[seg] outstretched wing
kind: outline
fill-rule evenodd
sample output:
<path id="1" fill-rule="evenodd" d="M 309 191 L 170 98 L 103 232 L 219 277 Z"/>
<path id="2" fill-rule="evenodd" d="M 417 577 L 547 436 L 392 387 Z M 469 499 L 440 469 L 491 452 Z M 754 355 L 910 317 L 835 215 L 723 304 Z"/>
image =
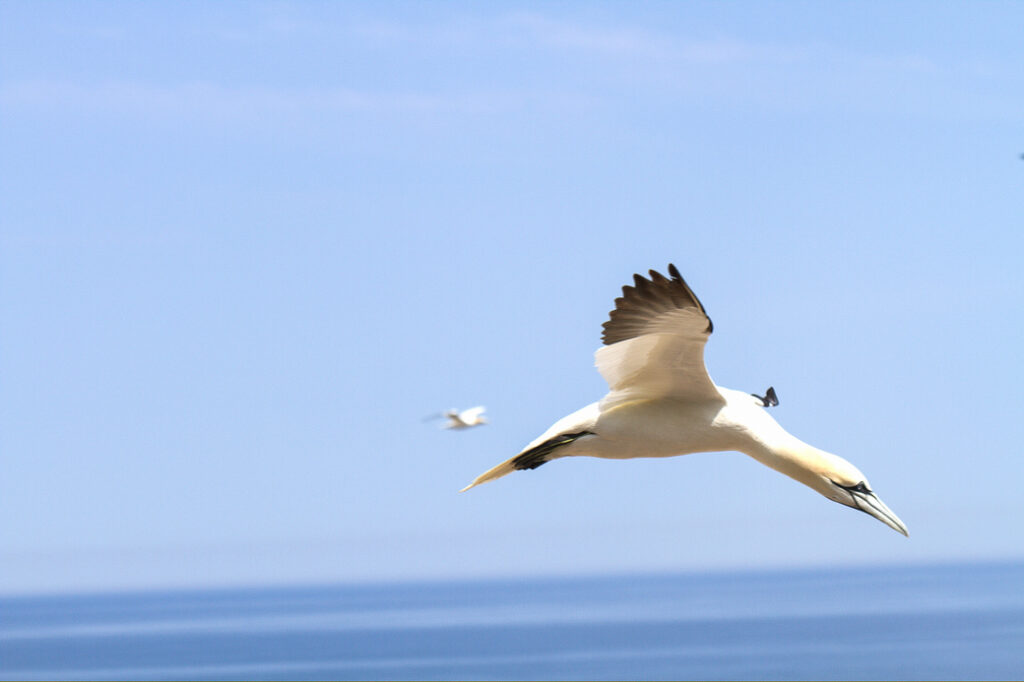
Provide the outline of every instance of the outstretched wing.
<path id="1" fill-rule="evenodd" d="M 699 300 L 673 265 L 669 264 L 669 279 L 652 269 L 649 274 L 650 279 L 634 274 L 634 286 L 623 286 L 623 297 L 616 299 L 608 321 L 604 323 L 603 346 L 595 354 L 596 366 L 612 390 L 602 402 L 602 409 L 635 400 L 669 397 L 705 401 L 723 400 L 707 373 L 703 357 L 704 346 L 714 327 Z"/>
<path id="2" fill-rule="evenodd" d="M 483 406 L 476 406 L 463 411 L 459 414 L 459 418 L 466 423 L 472 423 L 487 409 Z"/>

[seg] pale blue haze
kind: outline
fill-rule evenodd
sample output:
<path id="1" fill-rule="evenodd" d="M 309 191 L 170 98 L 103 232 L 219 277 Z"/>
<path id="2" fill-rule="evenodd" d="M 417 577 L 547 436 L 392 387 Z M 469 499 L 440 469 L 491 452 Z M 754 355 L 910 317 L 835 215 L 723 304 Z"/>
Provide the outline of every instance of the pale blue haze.
<path id="1" fill-rule="evenodd" d="M 1020 272 L 1024 250 L 1024 5 L 1017 3 L 123 3 L 3 1 L 0 12 L 0 593 L 509 577 L 787 567 L 897 566 L 1023 558 L 1024 289 Z M 514 453 L 561 416 L 602 396 L 606 386 L 591 364 L 603 320 L 631 274 L 677 263 L 716 323 L 706 358 L 716 383 L 753 392 L 774 384 L 782 401 L 774 416 L 796 436 L 852 460 L 910 529 L 909 539 L 735 453 L 627 462 L 561 461 L 458 495 L 474 476 Z M 456 434 L 420 421 L 432 411 L 486 404 L 492 424 Z"/>

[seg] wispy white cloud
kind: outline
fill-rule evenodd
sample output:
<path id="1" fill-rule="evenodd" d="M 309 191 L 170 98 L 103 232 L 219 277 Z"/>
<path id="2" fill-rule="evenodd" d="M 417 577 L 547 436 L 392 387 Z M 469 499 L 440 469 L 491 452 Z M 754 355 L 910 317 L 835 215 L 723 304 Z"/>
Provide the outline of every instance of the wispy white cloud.
<path id="1" fill-rule="evenodd" d="M 935 55 L 898 50 L 859 51 L 818 42 L 788 42 L 757 40 L 731 34 L 703 35 L 676 33 L 641 23 L 604 22 L 539 11 L 449 13 L 439 18 L 405 19 L 339 12 L 328 16 L 316 16 L 299 6 L 277 3 L 256 4 L 250 12 L 230 12 L 193 27 L 194 34 L 231 43 L 274 40 L 283 43 L 329 41 L 354 51 L 367 46 L 404 47 L 413 50 L 471 49 L 484 56 L 523 49 L 542 57 L 545 52 L 555 51 L 636 64 L 641 67 L 675 67 L 686 65 L 711 69 L 718 67 L 785 68 L 814 67 L 823 64 L 855 71 L 901 74 L 1004 73 L 1017 65 L 1001 65 L 975 61 L 969 64 L 954 62 L 949 54 Z M 109 39 L 121 39 L 132 33 L 125 25 L 105 24 L 60 25 L 59 31 Z"/>
<path id="2" fill-rule="evenodd" d="M 652 97 L 690 98 L 704 102 L 719 100 L 785 109 L 830 106 L 933 114 L 935 102 L 947 100 L 949 114 L 987 106 L 990 115 L 1005 116 L 1009 109 L 1002 96 L 985 90 L 996 72 L 1008 75 L 1005 66 L 989 65 L 987 69 L 954 61 L 948 54 L 934 55 L 911 51 L 858 50 L 818 41 L 802 42 L 763 41 L 735 35 L 689 35 L 638 24 L 615 24 L 555 16 L 549 12 L 517 12 L 485 17 L 451 17 L 444 21 L 409 23 L 378 21 L 350 26 L 352 35 L 378 45 L 440 54 L 452 47 L 498 61 L 510 54 L 528 54 L 535 62 L 550 58 L 553 69 L 539 76 L 569 95 L 587 95 L 610 102 L 623 87 L 634 95 L 648 90 Z M 578 56 L 572 67 L 566 67 L 561 56 Z"/>
<path id="3" fill-rule="evenodd" d="M 74 107 L 77 111 L 130 114 L 148 114 L 234 118 L 240 114 L 255 116 L 279 114 L 286 115 L 309 113 L 452 113 L 486 113 L 508 107 L 517 99 L 515 93 L 445 93 L 404 91 L 386 92 L 337 87 L 295 89 L 274 87 L 232 87 L 210 82 L 194 82 L 164 85 L 143 82 L 111 81 L 94 84 L 59 80 L 27 80 L 0 84 L 0 104 L 7 110 Z"/>
<path id="4" fill-rule="evenodd" d="M 390 70 L 388 86 L 352 87 L 342 82 L 301 88 L 274 82 L 240 87 L 215 76 L 170 84 L 131 80 L 94 81 L 47 79 L 9 81 L 0 85 L 0 103 L 8 110 L 51 107 L 141 115 L 194 116 L 231 119 L 282 116 L 392 113 L 416 115 L 479 114 L 532 109 L 560 111 L 598 107 L 620 101 L 625 90 L 632 96 L 648 93 L 652 105 L 666 96 L 678 100 L 743 102 L 784 109 L 830 106 L 935 114 L 982 113 L 998 116 L 1017 115 L 1020 109 L 1006 84 L 1024 84 L 1006 65 L 980 62 L 958 63 L 949 56 L 897 51 L 859 51 L 822 43 L 773 43 L 732 36 L 692 36 L 640 24 L 623 25 L 560 17 L 538 11 L 492 15 L 453 15 L 443 19 L 403 20 L 365 18 L 312 22 L 308 16 L 272 7 L 230 27 L 211 22 L 206 36 L 223 41 L 280 39 L 283 51 L 296 44 L 329 41 L 344 48 L 350 56 L 386 47 L 389 60 L 409 63 L 407 72 Z M 509 70 L 510 78 L 503 77 L 503 63 L 528 54 L 532 71 Z M 433 61 L 428 79 L 418 81 L 416 61 L 427 56 Z M 466 54 L 490 65 L 486 68 L 464 69 Z M 436 70 L 451 59 L 451 72 Z M 365 76 L 372 76 L 372 60 L 367 60 Z"/>
<path id="5" fill-rule="evenodd" d="M 752 42 L 733 37 L 701 38 L 677 36 L 638 26 L 605 25 L 560 19 L 538 12 L 516 12 L 487 18 L 475 17 L 451 17 L 444 21 L 405 23 L 383 20 L 361 21 L 337 30 L 377 44 L 443 48 L 447 47 L 474 48 L 486 53 L 516 50 L 573 52 L 585 56 L 636 60 L 686 62 L 709 64 L 745 62 L 790 62 L 806 55 L 804 48 Z"/>
<path id="6" fill-rule="evenodd" d="M 803 55 L 803 49 L 763 44 L 727 37 L 698 39 L 681 36 L 674 36 L 646 28 L 623 26 L 603 26 L 555 19 L 539 13 L 516 13 L 502 18 L 500 25 L 519 32 L 532 43 L 552 48 L 613 56 L 654 60 L 665 60 L 712 64 L 716 63 L 758 61 L 791 61 Z"/>
<path id="7" fill-rule="evenodd" d="M 540 12 L 516 12 L 489 17 L 451 17 L 443 21 L 413 23 L 382 20 L 356 22 L 336 29 L 351 36 L 393 45 L 474 47 L 485 53 L 514 49 L 576 52 L 584 56 L 663 63 L 669 65 L 684 63 L 708 66 L 749 65 L 761 68 L 813 66 L 824 64 L 852 69 L 896 73 L 942 73 L 1002 70 L 996 65 L 956 63 L 947 53 L 940 56 L 911 51 L 859 51 L 818 41 L 791 43 L 753 40 L 734 35 L 701 36 L 674 34 L 640 25 L 613 25 L 559 18 Z"/>
<path id="8" fill-rule="evenodd" d="M 197 36 L 208 37 L 231 43 L 254 43 L 295 39 L 303 39 L 330 31 L 332 27 L 329 23 L 311 20 L 298 13 L 296 7 L 280 4 L 261 4 L 248 8 L 252 11 L 231 12 L 219 20 L 208 21 L 192 26 L 192 33 Z"/>
<path id="9" fill-rule="evenodd" d="M 676 50 L 672 40 L 643 29 L 628 27 L 603 27 L 555 20 L 537 13 L 520 13 L 506 16 L 499 25 L 509 30 L 517 31 L 530 42 L 552 48 L 615 55 L 625 55 L 661 58 L 671 55 Z"/>
<path id="10" fill-rule="evenodd" d="M 79 23 L 77 24 L 59 24 L 54 27 L 54 32 L 61 37 L 81 37 L 104 41 L 122 40 L 130 34 L 124 26 L 112 24 L 89 24 Z"/>
<path id="11" fill-rule="evenodd" d="M 1004 118 L 1023 115 L 1020 98 L 1012 94 L 1024 86 L 1024 77 L 1017 64 L 919 50 L 883 49 L 865 50 L 818 41 L 796 42 L 768 42 L 727 35 L 704 37 L 669 33 L 650 27 L 607 25 L 557 19 L 541 13 L 524 13 L 504 16 L 501 21 L 508 31 L 517 32 L 529 46 L 575 52 L 594 59 L 604 68 L 609 79 L 624 78 L 635 91 L 645 83 L 662 94 L 674 93 L 684 97 L 752 102 L 783 109 L 833 107 L 878 111 L 902 112 L 931 116 L 974 116 Z"/>

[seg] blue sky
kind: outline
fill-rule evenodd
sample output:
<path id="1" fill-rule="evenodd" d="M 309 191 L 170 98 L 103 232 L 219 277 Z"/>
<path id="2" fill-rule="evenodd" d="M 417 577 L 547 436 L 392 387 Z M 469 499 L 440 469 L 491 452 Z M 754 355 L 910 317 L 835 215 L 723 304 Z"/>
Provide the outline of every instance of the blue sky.
<path id="1" fill-rule="evenodd" d="M 1024 81 L 1023 6 L 1012 3 L 66 3 L 0 3 L 0 552 L 2 592 L 919 562 L 1022 558 L 1024 297 L 1020 267 L 1024 241 Z M 755 392 L 773 383 L 782 401 L 774 416 L 796 436 L 852 460 L 912 531 L 909 540 L 736 453 L 625 462 L 564 460 L 458 495 L 464 484 L 606 389 L 592 364 L 602 322 L 631 274 L 675 262 L 716 321 L 706 360 L 717 384 Z M 486 404 L 493 423 L 464 433 L 443 432 L 420 418 L 441 408 Z"/>

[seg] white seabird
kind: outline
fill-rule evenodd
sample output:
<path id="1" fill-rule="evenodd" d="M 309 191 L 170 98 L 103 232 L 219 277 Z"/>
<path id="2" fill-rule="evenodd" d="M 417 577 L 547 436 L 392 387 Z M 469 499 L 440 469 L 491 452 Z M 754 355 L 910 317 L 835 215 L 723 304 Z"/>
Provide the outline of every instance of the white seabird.
<path id="1" fill-rule="evenodd" d="M 714 385 L 706 370 L 702 351 L 714 327 L 699 300 L 672 264 L 668 265 L 669 279 L 651 269 L 649 279 L 634 274 L 634 286 L 625 286 L 604 326 L 603 345 L 595 354 L 597 368 L 611 388 L 604 398 L 559 420 L 520 453 L 477 477 L 464 491 L 517 470 L 534 469 L 554 459 L 570 456 L 588 456 L 611 459 L 675 456 L 701 452 L 739 451 L 811 488 L 827 498 L 870 515 L 906 536 L 908 527 L 873 493 L 865 476 L 847 460 L 807 444 L 786 432 L 764 409 L 779 403 L 771 386 L 763 397 Z"/>
<path id="2" fill-rule="evenodd" d="M 441 427 L 448 429 L 463 429 L 488 423 L 488 419 L 483 414 L 486 408 L 483 406 L 477 406 L 461 411 L 454 409 L 448 410 L 444 412 L 427 418 L 428 419 L 439 417 L 444 417 L 449 420 Z"/>

